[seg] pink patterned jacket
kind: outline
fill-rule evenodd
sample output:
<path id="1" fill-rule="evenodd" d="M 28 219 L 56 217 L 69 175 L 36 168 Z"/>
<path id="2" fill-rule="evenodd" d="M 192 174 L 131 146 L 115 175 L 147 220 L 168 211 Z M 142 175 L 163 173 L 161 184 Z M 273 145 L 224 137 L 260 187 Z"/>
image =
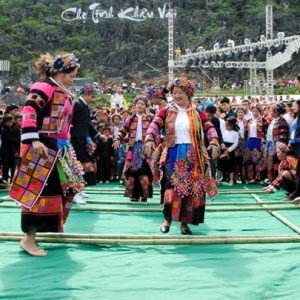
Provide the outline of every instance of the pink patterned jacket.
<path id="1" fill-rule="evenodd" d="M 35 140 L 39 140 L 41 134 L 49 138 L 60 139 L 68 139 L 72 117 L 72 97 L 67 93 L 62 91 L 50 81 L 45 81 L 43 82 L 37 82 L 32 85 L 24 107 L 22 112 L 23 114 L 22 133 L 21 138 L 22 143 L 28 144 Z"/>

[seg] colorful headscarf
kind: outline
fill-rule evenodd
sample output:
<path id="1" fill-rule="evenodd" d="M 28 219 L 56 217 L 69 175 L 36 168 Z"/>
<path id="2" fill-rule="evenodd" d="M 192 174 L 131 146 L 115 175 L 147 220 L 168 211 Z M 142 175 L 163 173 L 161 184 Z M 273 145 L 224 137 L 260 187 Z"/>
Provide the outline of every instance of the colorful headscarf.
<path id="1" fill-rule="evenodd" d="M 277 142 L 276 145 L 276 147 L 282 151 L 282 152 L 287 153 L 285 152 L 289 151 L 289 147 L 285 144 L 282 142 Z"/>
<path id="2" fill-rule="evenodd" d="M 182 78 L 177 78 L 172 81 L 169 85 L 169 89 L 172 94 L 173 92 L 174 87 L 178 87 L 182 89 L 188 96 L 189 98 L 193 97 L 194 94 L 196 89 L 195 84 L 191 81 L 185 78 L 181 77 Z"/>
<path id="3" fill-rule="evenodd" d="M 145 103 L 146 107 L 148 107 L 148 102 L 146 97 L 141 95 L 137 96 L 136 96 L 133 103 L 135 106 L 137 102 L 141 100 Z"/>
<path id="4" fill-rule="evenodd" d="M 90 94 L 96 94 L 96 91 L 93 85 L 91 84 L 86 84 L 85 86 L 80 89 L 80 93 L 81 95 Z"/>
<path id="5" fill-rule="evenodd" d="M 51 74 L 56 74 L 54 73 L 60 72 L 67 73 L 71 68 L 75 68 L 75 67 L 79 68 L 80 65 L 79 64 L 78 60 L 74 54 L 70 53 L 65 53 L 59 55 L 54 58 L 50 71 Z"/>
<path id="6" fill-rule="evenodd" d="M 157 86 L 150 86 L 145 89 L 145 95 L 148 100 L 150 100 L 155 97 L 157 97 L 163 100 L 166 100 L 166 97 L 167 89 L 162 88 Z"/>

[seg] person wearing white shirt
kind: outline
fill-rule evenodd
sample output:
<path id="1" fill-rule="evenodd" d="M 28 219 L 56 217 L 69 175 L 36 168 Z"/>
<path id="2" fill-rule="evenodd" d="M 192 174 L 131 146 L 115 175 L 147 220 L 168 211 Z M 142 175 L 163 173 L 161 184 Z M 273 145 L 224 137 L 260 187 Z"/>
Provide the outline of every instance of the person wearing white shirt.
<path id="1" fill-rule="evenodd" d="M 247 137 L 244 162 L 247 168 L 247 175 L 249 179 L 249 183 L 253 184 L 257 181 L 263 184 L 262 178 L 261 177 L 261 173 L 263 157 L 262 149 L 264 140 L 265 140 L 264 121 L 261 115 L 261 106 L 258 104 L 254 104 L 251 109 L 253 115 L 253 119 L 248 122 L 246 132 L 247 130 Z"/>
<path id="2" fill-rule="evenodd" d="M 250 103 L 248 99 L 245 99 L 241 101 L 242 105 L 242 106 L 245 111 L 245 115 L 244 118 L 248 121 L 252 119 L 253 117 L 252 113 L 250 109 Z"/>
<path id="3" fill-rule="evenodd" d="M 164 146 L 167 151 L 162 153 L 161 160 L 162 164 L 161 197 L 164 219 L 160 227 L 161 233 L 168 233 L 172 222 L 180 222 L 180 230 L 183 235 L 189 235 L 193 233 L 187 224 L 197 225 L 204 222 L 205 208 L 205 192 L 210 192 L 206 187 L 207 179 L 211 180 L 209 166 L 209 160 L 205 154 L 206 150 L 204 144 L 205 134 L 208 141 L 208 150 L 211 149 L 211 156 L 214 160 L 218 155 L 218 149 L 219 149 L 217 132 L 210 121 L 208 121 L 206 113 L 199 111 L 190 103 L 195 91 L 195 87 L 193 83 L 185 78 L 176 78 L 170 84 L 169 89 L 172 95 L 172 101 L 167 109 L 163 109 L 156 115 L 147 132 L 144 152 L 149 158 L 155 146 L 155 139 L 162 130 L 164 134 Z M 206 168 L 202 168 L 204 161 L 206 164 Z M 214 185 L 211 190 L 217 191 Z"/>
<path id="4" fill-rule="evenodd" d="M 292 130 L 292 125 L 295 118 L 294 117 L 294 113 L 293 106 L 292 106 L 294 101 L 289 101 L 286 106 L 287 112 L 287 113 L 283 115 L 283 117 L 287 122 L 289 126 L 289 131 L 291 134 Z"/>
<path id="5" fill-rule="evenodd" d="M 226 128 L 223 134 L 223 139 L 224 145 L 222 145 L 222 153 L 218 161 L 218 178 L 222 177 L 221 176 L 220 172 L 228 172 L 229 174 L 229 185 L 232 186 L 234 185 L 234 181 L 235 159 L 235 149 L 237 148 L 239 140 L 238 128 L 236 122 L 237 124 L 237 119 L 234 117 L 229 117 L 226 122 Z"/>

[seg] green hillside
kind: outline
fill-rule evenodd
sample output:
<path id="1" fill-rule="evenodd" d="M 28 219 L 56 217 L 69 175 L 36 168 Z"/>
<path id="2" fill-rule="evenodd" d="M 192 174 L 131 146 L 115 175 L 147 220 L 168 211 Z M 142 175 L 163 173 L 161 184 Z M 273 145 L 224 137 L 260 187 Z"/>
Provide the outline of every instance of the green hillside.
<path id="1" fill-rule="evenodd" d="M 94 1 L 90 0 L 72 1 L 44 0 L 0 0 L 0 40 L 1 50 L 0 59 L 10 59 L 12 66 L 9 79 L 27 81 L 31 79 L 33 75 L 31 65 L 38 55 L 45 52 L 56 53 L 62 51 L 74 51 L 81 60 L 80 76 L 92 76 L 100 80 L 107 78 L 120 77 L 126 79 L 159 77 L 166 74 L 167 70 L 168 50 L 168 35 L 167 18 L 160 18 L 160 14 L 165 16 L 164 5 L 168 1 L 140 1 L 136 0 L 116 1 Z M 219 42 L 222 46 L 229 38 L 235 40 L 236 44 L 242 44 L 245 37 L 253 41 L 258 40 L 260 35 L 265 33 L 265 4 L 274 4 L 274 32 L 284 31 L 287 36 L 300 33 L 299 19 L 300 15 L 299 0 L 276 0 L 272 1 L 254 0 L 173 0 L 177 13 L 175 24 L 175 45 L 183 50 L 187 48 L 195 49 L 199 46 L 203 46 L 207 49 L 211 49 L 214 43 Z M 294 76 L 299 70 L 300 59 L 296 59 L 277 70 L 274 76 Z M 247 76 L 247 71 L 209 70 L 210 76 L 217 72 L 225 80 L 240 80 Z M 146 20 L 138 22 L 118 17 L 118 13 L 125 9 L 138 7 L 139 9 L 128 13 L 125 17 L 146 18 Z M 77 17 L 82 18 L 75 21 L 64 21 L 61 14 L 67 9 L 77 7 L 76 13 L 63 14 L 70 19 Z M 89 10 L 89 6 L 98 2 L 101 4 L 96 8 L 101 9 L 96 16 L 95 11 Z M 147 12 L 153 12 L 153 16 L 148 18 Z M 81 8 L 81 14 L 77 12 Z M 146 8 L 146 12 L 141 9 Z"/>

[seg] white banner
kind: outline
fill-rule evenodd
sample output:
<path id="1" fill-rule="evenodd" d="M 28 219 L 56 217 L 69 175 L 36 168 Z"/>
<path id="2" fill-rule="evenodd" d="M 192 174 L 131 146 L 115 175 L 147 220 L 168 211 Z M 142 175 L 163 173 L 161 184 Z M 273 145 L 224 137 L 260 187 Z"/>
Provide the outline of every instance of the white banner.
<path id="1" fill-rule="evenodd" d="M 165 19 L 169 17 L 169 12 L 168 7 L 166 3 L 161 7 L 157 7 L 157 11 L 149 10 L 146 8 L 140 8 L 139 6 L 122 9 L 118 12 L 115 12 L 115 10 L 112 6 L 107 9 L 102 8 L 100 3 L 93 3 L 85 11 L 84 9 L 75 7 L 69 8 L 62 12 L 61 16 L 62 20 L 69 22 L 78 22 L 80 21 L 84 23 L 89 20 L 96 24 L 100 22 L 102 18 L 103 19 L 112 19 L 114 18 L 125 19 L 137 22 L 142 22 L 151 19 L 156 18 Z M 176 16 L 176 11 L 174 11 L 174 16 Z"/>
<path id="2" fill-rule="evenodd" d="M 10 61 L 6 60 L 0 60 L 0 71 L 9 71 L 10 69 Z"/>

